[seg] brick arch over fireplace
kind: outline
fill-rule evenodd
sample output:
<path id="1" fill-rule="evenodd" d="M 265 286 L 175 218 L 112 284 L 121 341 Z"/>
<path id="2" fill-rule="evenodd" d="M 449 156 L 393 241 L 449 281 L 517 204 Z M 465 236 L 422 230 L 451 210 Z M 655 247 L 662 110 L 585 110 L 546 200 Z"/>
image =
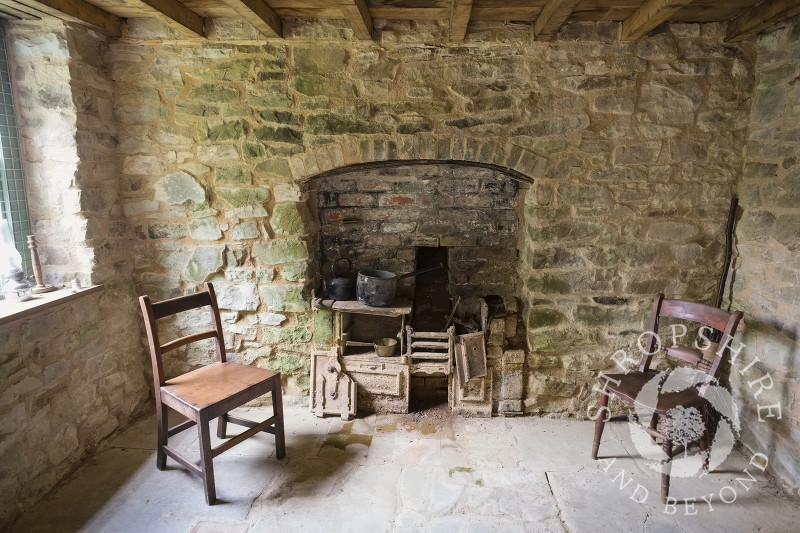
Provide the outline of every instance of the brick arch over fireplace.
<path id="1" fill-rule="evenodd" d="M 544 157 L 526 148 L 507 142 L 422 134 L 414 136 L 400 136 L 365 139 L 355 139 L 340 143 L 333 143 L 316 146 L 304 153 L 287 158 L 286 163 L 296 183 L 302 183 L 340 168 L 391 161 L 401 162 L 428 161 L 457 161 L 461 163 L 488 167 L 503 171 L 516 179 L 529 182 L 543 174 L 547 161 Z"/>

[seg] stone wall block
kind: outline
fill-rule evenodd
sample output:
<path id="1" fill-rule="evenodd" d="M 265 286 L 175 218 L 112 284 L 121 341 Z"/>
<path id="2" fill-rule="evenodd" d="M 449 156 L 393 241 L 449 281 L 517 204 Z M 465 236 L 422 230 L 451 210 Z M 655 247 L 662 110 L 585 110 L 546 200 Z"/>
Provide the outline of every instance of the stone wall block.
<path id="1" fill-rule="evenodd" d="M 435 157 L 441 160 L 450 160 L 452 157 L 452 143 L 451 139 L 447 138 L 436 138 L 436 155 Z"/>
<path id="2" fill-rule="evenodd" d="M 503 400 L 516 400 L 521 402 L 523 395 L 523 367 L 522 363 L 512 363 L 504 358 L 502 363 L 500 395 Z"/>
<path id="3" fill-rule="evenodd" d="M 252 252 L 253 257 L 262 263 L 268 265 L 276 265 L 285 263 L 289 263 L 308 260 L 309 256 L 307 245 L 303 240 L 296 238 L 287 238 L 270 241 L 257 243 L 253 245 Z"/>
<path id="4" fill-rule="evenodd" d="M 628 165 L 633 164 L 638 165 L 655 163 L 661 150 L 661 142 L 649 142 L 626 146 L 621 146 L 616 149 L 614 153 L 614 162 L 618 165 Z"/>
<path id="5" fill-rule="evenodd" d="M 307 292 L 303 285 L 272 285 L 259 288 L 263 300 L 267 305 L 270 311 L 275 312 L 306 312 L 310 310 L 310 305 Z"/>

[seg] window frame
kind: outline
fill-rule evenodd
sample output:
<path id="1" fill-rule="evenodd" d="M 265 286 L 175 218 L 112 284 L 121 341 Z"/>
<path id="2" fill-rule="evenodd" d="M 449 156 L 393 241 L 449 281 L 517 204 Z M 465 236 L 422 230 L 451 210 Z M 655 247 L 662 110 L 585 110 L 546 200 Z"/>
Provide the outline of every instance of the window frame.
<path id="1" fill-rule="evenodd" d="M 22 267 L 26 272 L 31 273 L 31 264 L 30 251 L 27 245 L 27 236 L 32 233 L 19 139 L 7 50 L 4 24 L 0 23 L 0 214 L 8 223 L 12 233 L 15 245 L 22 257 Z"/>

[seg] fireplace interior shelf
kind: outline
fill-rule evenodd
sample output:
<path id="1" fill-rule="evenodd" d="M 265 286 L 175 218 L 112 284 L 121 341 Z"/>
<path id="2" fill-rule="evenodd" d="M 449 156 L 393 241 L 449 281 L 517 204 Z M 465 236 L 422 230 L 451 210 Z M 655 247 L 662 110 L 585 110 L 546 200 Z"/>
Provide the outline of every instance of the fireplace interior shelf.
<path id="1" fill-rule="evenodd" d="M 407 300 L 398 300 L 392 306 L 382 307 L 373 307 L 354 300 L 344 301 L 316 299 L 314 303 L 315 308 L 331 310 L 334 317 L 334 334 L 338 341 L 339 351 L 343 357 L 361 360 L 373 360 L 377 361 L 397 359 L 404 351 L 404 331 L 412 312 L 412 302 Z M 381 357 L 376 354 L 372 344 L 375 340 L 386 337 L 398 339 L 398 349 L 393 357 Z"/>
<path id="2" fill-rule="evenodd" d="M 315 299 L 315 307 L 327 309 L 335 311 L 352 313 L 369 314 L 384 316 L 398 317 L 411 314 L 413 301 L 408 300 L 397 300 L 392 306 L 380 307 L 369 306 L 356 300 L 349 300 L 345 301 L 325 299 Z"/>

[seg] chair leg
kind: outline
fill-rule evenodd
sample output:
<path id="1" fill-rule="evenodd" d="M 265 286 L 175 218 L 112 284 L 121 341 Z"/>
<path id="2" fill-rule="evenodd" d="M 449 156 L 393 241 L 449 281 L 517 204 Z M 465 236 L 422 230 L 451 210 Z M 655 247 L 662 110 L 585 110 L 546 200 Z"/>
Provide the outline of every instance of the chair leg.
<path id="1" fill-rule="evenodd" d="M 227 424 L 228 419 L 227 418 L 227 413 L 226 413 L 217 418 L 217 436 L 220 440 L 226 438 Z"/>
<path id="2" fill-rule="evenodd" d="M 595 422 L 595 430 L 592 451 L 592 459 L 597 459 L 600 442 L 608 412 L 607 406 L 609 401 L 608 393 L 604 390 L 601 394 L 600 402 L 600 406 L 597 413 L 597 418 Z"/>
<path id="3" fill-rule="evenodd" d="M 285 457 L 285 439 L 283 413 L 281 384 L 280 377 L 276 375 L 276 383 L 272 390 L 272 395 L 273 413 L 276 419 L 275 424 L 276 454 L 276 458 L 281 459 Z"/>
<path id="4" fill-rule="evenodd" d="M 197 425 L 199 437 L 201 461 L 200 465 L 205 491 L 205 498 L 208 505 L 213 504 L 216 499 L 213 465 L 209 425 L 209 420 L 201 415 Z"/>
<path id="5" fill-rule="evenodd" d="M 659 417 L 658 413 L 653 412 L 649 426 L 650 429 L 655 431 L 657 429 Z M 655 437 L 651 437 L 653 443 L 657 442 Z"/>
<path id="6" fill-rule="evenodd" d="M 664 425 L 664 437 L 662 445 L 662 451 L 664 455 L 661 461 L 661 470 L 662 474 L 661 485 L 661 497 L 662 503 L 666 504 L 669 492 L 672 454 L 672 441 L 666 437 L 667 431 L 667 421 L 665 418 Z"/>
<path id="7" fill-rule="evenodd" d="M 167 445 L 168 441 L 168 407 L 158 402 L 157 409 L 157 470 L 165 470 L 167 457 L 163 447 Z"/>
<path id="8" fill-rule="evenodd" d="M 705 407 L 701 409 L 701 419 L 700 423 L 701 425 L 700 429 L 701 433 L 699 443 L 700 451 L 702 458 L 702 467 L 704 471 L 708 471 L 709 467 L 709 433 L 707 411 Z"/>

